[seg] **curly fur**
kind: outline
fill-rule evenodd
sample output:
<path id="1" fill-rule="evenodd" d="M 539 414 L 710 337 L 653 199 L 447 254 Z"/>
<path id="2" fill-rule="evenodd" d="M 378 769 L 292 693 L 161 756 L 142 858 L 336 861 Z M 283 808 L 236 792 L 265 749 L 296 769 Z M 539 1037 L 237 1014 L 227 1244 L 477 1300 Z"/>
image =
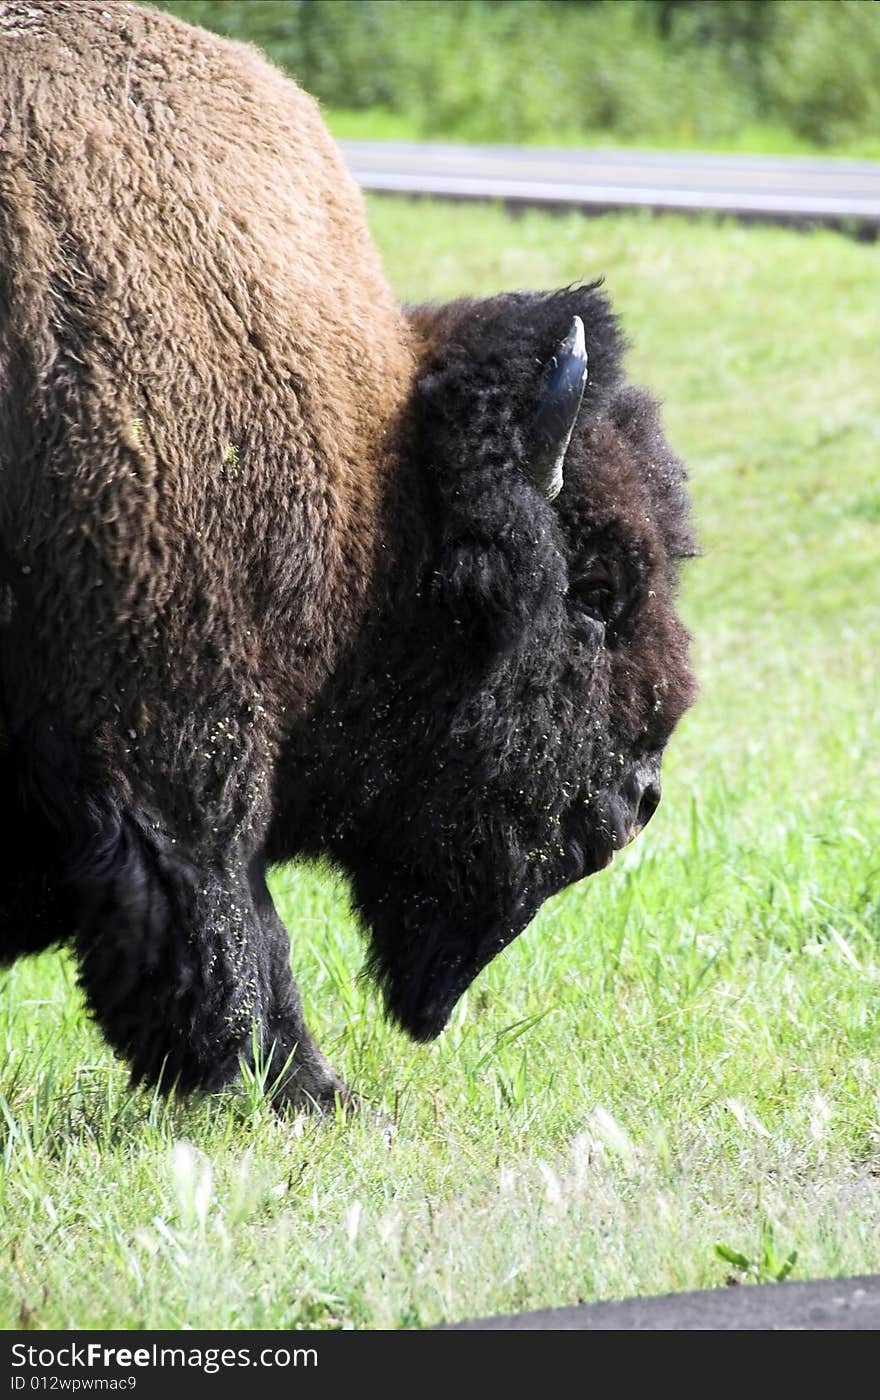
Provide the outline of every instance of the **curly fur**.
<path id="1" fill-rule="evenodd" d="M 653 399 L 624 381 L 618 325 L 598 284 L 401 310 L 394 302 L 365 229 L 360 199 L 311 101 L 254 52 L 131 5 L 9 0 L 0 16 L 0 473 L 0 701 L 9 745 L 0 755 L 0 785 L 13 832 L 0 882 L 0 962 L 63 941 L 74 946 L 89 1007 L 137 1078 L 191 1090 L 229 1082 L 257 1039 L 279 1081 L 278 1098 L 326 1102 L 343 1088 L 305 1028 L 283 928 L 264 883 L 268 864 L 304 855 L 327 856 L 348 874 L 370 944 L 370 964 L 393 1016 L 418 1039 L 437 1035 L 461 991 L 557 889 L 601 867 L 650 815 L 663 747 L 693 694 L 686 635 L 673 606 L 678 561 L 692 552 L 682 466 L 666 444 Z M 577 313 L 584 320 L 590 375 L 557 502 L 542 500 L 528 477 L 529 432 L 549 359 Z"/>

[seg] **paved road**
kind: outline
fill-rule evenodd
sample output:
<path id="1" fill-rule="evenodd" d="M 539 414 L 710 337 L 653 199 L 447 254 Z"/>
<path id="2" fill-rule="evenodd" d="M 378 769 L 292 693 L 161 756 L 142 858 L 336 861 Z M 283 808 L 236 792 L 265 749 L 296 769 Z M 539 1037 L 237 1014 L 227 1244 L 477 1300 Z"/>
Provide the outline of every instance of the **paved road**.
<path id="1" fill-rule="evenodd" d="M 609 1302 L 483 1319 L 458 1324 L 442 1330 L 714 1330 L 880 1330 L 880 1277 L 868 1277 L 721 1288 L 713 1290 Z"/>
<path id="2" fill-rule="evenodd" d="M 880 229 L 880 162 L 805 158 L 593 150 L 559 150 L 493 146 L 348 141 L 341 144 L 351 170 L 364 188 L 375 191 L 413 193 L 460 199 L 494 198 L 513 204 L 594 208 L 646 207 L 659 210 L 711 210 L 748 218 L 797 223 L 814 222 L 859 226 L 868 231 Z"/>

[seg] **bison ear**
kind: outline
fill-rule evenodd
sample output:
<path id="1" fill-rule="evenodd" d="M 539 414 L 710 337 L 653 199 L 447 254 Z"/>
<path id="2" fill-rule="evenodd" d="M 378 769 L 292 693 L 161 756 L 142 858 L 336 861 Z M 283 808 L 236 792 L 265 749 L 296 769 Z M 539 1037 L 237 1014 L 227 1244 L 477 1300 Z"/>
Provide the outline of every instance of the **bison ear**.
<path id="1" fill-rule="evenodd" d="M 583 323 L 580 317 L 575 315 L 570 329 L 545 368 L 543 390 L 529 431 L 525 469 L 538 490 L 546 499 L 553 500 L 562 489 L 564 461 L 583 397 L 587 380 L 588 366 Z"/>

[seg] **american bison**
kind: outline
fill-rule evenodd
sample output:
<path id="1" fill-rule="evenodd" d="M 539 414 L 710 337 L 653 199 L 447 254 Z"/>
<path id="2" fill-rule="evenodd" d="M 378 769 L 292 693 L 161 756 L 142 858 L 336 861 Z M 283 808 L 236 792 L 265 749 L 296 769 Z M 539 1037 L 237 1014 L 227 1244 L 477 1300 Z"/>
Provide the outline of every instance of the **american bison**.
<path id="1" fill-rule="evenodd" d="M 0 9 L 0 701 L 5 738 L 0 767 L 6 830 L 0 891 L 0 959 L 71 943 L 89 1008 L 136 1078 L 188 1091 L 227 1084 L 258 1047 L 280 1103 L 330 1103 L 344 1088 L 305 1028 L 284 929 L 265 885 L 268 867 L 301 856 L 324 856 L 346 873 L 369 944 L 369 962 L 393 1018 L 417 1040 L 437 1036 L 461 992 L 555 892 L 603 867 L 649 820 L 658 802 L 661 751 L 693 695 L 687 634 L 673 607 L 679 561 L 693 552 L 682 466 L 665 441 L 653 399 L 624 380 L 618 324 L 597 284 L 406 309 L 395 303 L 366 230 L 361 200 L 312 100 L 253 51 L 128 3 L 7 0 Z"/>

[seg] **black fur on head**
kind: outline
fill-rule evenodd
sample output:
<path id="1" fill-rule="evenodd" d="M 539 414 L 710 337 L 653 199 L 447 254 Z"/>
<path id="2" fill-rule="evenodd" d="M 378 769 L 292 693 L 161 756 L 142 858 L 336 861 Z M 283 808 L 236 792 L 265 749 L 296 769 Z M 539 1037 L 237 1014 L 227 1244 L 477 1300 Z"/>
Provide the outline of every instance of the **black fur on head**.
<path id="1" fill-rule="evenodd" d="M 485 964 L 523 930 L 549 895 L 605 866 L 647 821 L 658 801 L 660 756 L 674 726 L 694 696 L 686 632 L 672 604 L 679 559 L 692 553 L 682 466 L 666 444 L 654 400 L 622 380 L 621 338 L 605 297 L 593 285 L 545 295 L 519 294 L 410 311 L 412 324 L 424 347 L 424 365 L 411 408 L 411 427 L 428 528 L 426 545 L 415 558 L 403 551 L 394 599 L 368 631 L 308 735 L 310 800 L 301 804 L 301 846 L 330 853 L 352 876 L 355 900 L 371 938 L 370 964 L 395 1019 L 418 1040 L 439 1034 L 459 996 Z M 528 477 L 528 438 L 547 363 L 577 314 L 584 322 L 590 377 L 566 457 L 563 492 L 550 504 Z"/>

